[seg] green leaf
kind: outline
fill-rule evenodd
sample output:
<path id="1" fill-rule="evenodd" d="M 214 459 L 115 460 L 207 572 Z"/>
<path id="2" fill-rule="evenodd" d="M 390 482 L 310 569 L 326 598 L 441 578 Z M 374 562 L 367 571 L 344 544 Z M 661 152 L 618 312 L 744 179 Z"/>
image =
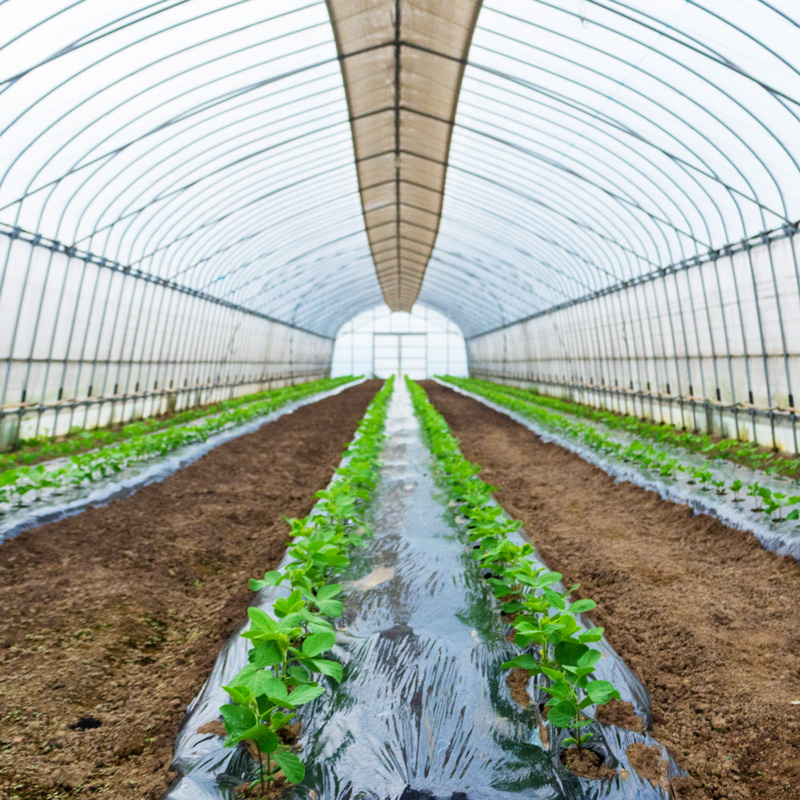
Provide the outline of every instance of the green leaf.
<path id="1" fill-rule="evenodd" d="M 295 754 L 286 750 L 277 750 L 273 753 L 273 757 L 283 772 L 287 780 L 291 783 L 298 783 L 303 780 L 305 773 L 305 766 Z"/>
<path id="2" fill-rule="evenodd" d="M 337 683 L 341 681 L 343 676 L 343 670 L 342 665 L 335 661 L 323 659 L 311 659 L 311 664 L 314 670 L 315 671 L 333 678 Z"/>
<path id="3" fill-rule="evenodd" d="M 593 610 L 596 606 L 595 601 L 588 599 L 582 599 L 572 603 L 569 608 L 569 612 L 573 614 L 581 613 Z"/>
<path id="4" fill-rule="evenodd" d="M 552 668 L 543 666 L 541 669 L 542 672 L 553 681 L 560 681 L 564 679 L 564 674 Z"/>
<path id="5" fill-rule="evenodd" d="M 251 728 L 256 725 L 257 721 L 255 716 L 250 709 L 237 705 L 225 704 L 220 707 L 220 712 L 224 719 L 226 730 L 230 737 L 237 738 Z"/>
<path id="6" fill-rule="evenodd" d="M 313 657 L 331 649 L 335 643 L 335 634 L 331 632 L 320 632 L 312 634 L 305 639 L 302 645 L 302 652 L 306 655 Z"/>
<path id="7" fill-rule="evenodd" d="M 251 690 L 256 697 L 263 695 L 281 702 L 285 701 L 288 697 L 288 692 L 286 687 L 282 680 L 273 676 L 272 673 L 264 670 L 259 670 L 247 679 L 246 684 Z"/>
<path id="8" fill-rule="evenodd" d="M 342 592 L 342 588 L 341 584 L 327 584 L 319 589 L 316 595 L 317 601 L 327 600 L 331 599 Z"/>
<path id="9" fill-rule="evenodd" d="M 261 609 L 253 607 L 249 607 L 248 610 L 248 614 L 253 626 L 257 629 L 272 633 L 278 629 L 278 624 L 265 612 Z"/>
<path id="10" fill-rule="evenodd" d="M 265 573 L 264 578 L 260 580 L 256 579 L 249 579 L 250 589 L 254 591 L 258 591 L 267 586 L 273 586 L 278 585 L 281 581 L 284 575 L 280 572 L 275 570 L 270 570 Z"/>
<path id="11" fill-rule="evenodd" d="M 582 669 L 587 668 L 593 668 L 598 663 L 602 656 L 600 652 L 596 650 L 590 650 L 580 657 L 577 663 L 578 668 Z"/>
<path id="12" fill-rule="evenodd" d="M 591 698 L 593 703 L 602 705 L 607 703 L 613 698 L 620 699 L 620 694 L 609 681 L 603 680 L 589 682 L 586 688 L 587 696 Z"/>
<path id="13" fill-rule="evenodd" d="M 323 686 L 317 686 L 310 684 L 304 684 L 294 689 L 288 697 L 288 701 L 293 706 L 302 705 L 312 701 L 317 697 L 324 693 L 325 689 Z"/>
<path id="14" fill-rule="evenodd" d="M 229 695 L 234 703 L 244 706 L 248 705 L 252 697 L 252 692 L 247 686 L 241 685 L 223 686 L 223 688 Z"/>
<path id="15" fill-rule="evenodd" d="M 317 599 L 316 604 L 322 614 L 329 617 L 339 617 L 343 612 L 343 603 L 338 600 L 321 600 Z"/>
<path id="16" fill-rule="evenodd" d="M 602 639 L 604 631 L 604 627 L 596 627 L 587 630 L 580 634 L 578 638 L 582 642 L 596 642 Z"/>
<path id="17" fill-rule="evenodd" d="M 563 700 L 548 708 L 546 714 L 548 722 L 556 727 L 564 728 L 573 727 L 573 721 L 576 710 L 574 705 L 567 700 Z"/>
<path id="18" fill-rule="evenodd" d="M 283 658 L 280 646 L 274 639 L 269 641 L 263 642 L 256 646 L 253 651 L 254 655 L 251 663 L 253 666 L 261 668 L 270 666 L 274 666 L 282 662 Z"/>
<path id="19" fill-rule="evenodd" d="M 529 670 L 538 668 L 538 663 L 534 656 L 529 654 L 522 654 L 500 665 L 503 669 L 520 668 Z"/>
<path id="20" fill-rule="evenodd" d="M 253 736 L 247 738 L 252 738 L 258 746 L 258 749 L 263 753 L 272 753 L 276 751 L 280 743 L 276 733 L 268 726 L 263 724 L 259 724 Z"/>

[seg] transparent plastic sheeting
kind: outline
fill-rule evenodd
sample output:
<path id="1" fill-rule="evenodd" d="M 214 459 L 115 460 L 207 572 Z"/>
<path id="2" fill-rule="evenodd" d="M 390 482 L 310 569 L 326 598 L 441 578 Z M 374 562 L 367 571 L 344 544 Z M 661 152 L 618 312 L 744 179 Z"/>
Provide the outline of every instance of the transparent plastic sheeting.
<path id="1" fill-rule="evenodd" d="M 364 229 L 346 99 L 329 16 L 323 0 L 161 0 L 145 3 L 140 0 L 36 0 L 8 0 L 0 5 L 0 85 L 5 121 L 0 128 L 0 221 L 151 275 L 314 331 L 332 333 L 354 313 L 379 302 L 381 296 Z M 13 260 L 8 269 L 25 273 L 25 261 Z"/>
<path id="2" fill-rule="evenodd" d="M 100 481 L 66 490 L 61 495 L 50 489 L 39 490 L 42 500 L 0 515 L 0 544 L 28 529 L 60 520 L 79 513 L 91 506 L 101 506 L 131 495 L 149 484 L 162 481 L 179 470 L 189 465 L 219 446 L 241 436 L 254 432 L 263 426 L 303 406 L 337 394 L 364 382 L 363 378 L 334 389 L 291 402 L 264 416 L 239 426 L 232 423 L 204 441 L 193 443 L 155 460 L 139 460 Z M 68 463 L 69 459 L 58 459 L 47 463 L 54 470 Z M 202 418 L 185 424 L 190 425 L 201 422 Z"/>
<path id="3" fill-rule="evenodd" d="M 681 478 L 656 476 L 639 465 L 601 454 L 578 441 L 533 423 L 522 415 L 478 395 L 437 379 L 442 386 L 471 398 L 513 419 L 539 436 L 543 441 L 555 443 L 576 454 L 621 481 L 628 481 L 658 494 L 664 499 L 690 506 L 695 512 L 709 515 L 734 528 L 753 533 L 764 548 L 783 556 L 788 554 L 800 562 L 800 525 L 793 521 L 773 522 L 764 514 L 756 514 L 751 511 L 751 498 L 736 504 L 730 491 L 721 497 L 712 490 L 704 491 L 697 485 L 691 485 Z M 657 443 L 655 447 L 686 466 L 710 469 L 728 485 L 738 478 L 745 485 L 757 482 L 775 492 L 784 493 L 788 496 L 800 494 L 800 488 L 796 482 L 768 476 L 764 473 L 721 459 L 711 460 L 675 447 Z M 636 440 L 637 436 L 616 430 L 612 431 L 600 424 L 564 414 L 567 418 L 590 426 L 613 441 L 626 445 Z"/>
<path id="4" fill-rule="evenodd" d="M 604 753 L 608 763 L 621 769 L 616 778 L 599 782 L 578 778 L 559 763 L 561 731 L 547 730 L 550 747 L 543 746 L 534 703 L 525 710 L 512 700 L 500 665 L 515 654 L 498 604 L 471 557 L 464 536 L 432 478 L 430 455 L 423 443 L 406 388 L 398 382 L 389 411 L 383 475 L 372 504 L 375 537 L 355 552 L 350 565 L 340 579 L 344 584 L 344 609 L 333 654 L 344 665 L 344 679 L 300 712 L 302 757 L 307 766 L 306 780 L 281 795 L 286 800 L 555 800 L 667 798 L 667 790 L 639 777 L 626 758 L 625 749 L 634 742 L 654 743 L 650 736 L 595 723 L 593 747 Z M 255 765 L 241 749 L 224 749 L 221 736 L 196 733 L 199 727 L 219 718 L 219 706 L 229 700 L 222 688 L 246 662 L 247 643 L 239 637 L 244 625 L 223 648 L 210 678 L 190 707 L 177 740 L 175 767 L 184 774 L 167 795 L 168 800 L 231 800 L 236 785 L 255 776 Z M 596 677 L 613 680 L 641 716 L 650 720 L 649 694 L 606 641 Z M 278 592 L 266 589 L 257 596 L 257 606 L 268 608 Z M 663 748 L 669 779 L 681 773 Z"/>
<path id="5" fill-rule="evenodd" d="M 447 184 L 437 241 L 419 301 L 452 315 L 468 337 L 686 259 L 690 259 L 800 220 L 800 19 L 796 0 L 484 0 L 464 73 L 449 156 Z"/>

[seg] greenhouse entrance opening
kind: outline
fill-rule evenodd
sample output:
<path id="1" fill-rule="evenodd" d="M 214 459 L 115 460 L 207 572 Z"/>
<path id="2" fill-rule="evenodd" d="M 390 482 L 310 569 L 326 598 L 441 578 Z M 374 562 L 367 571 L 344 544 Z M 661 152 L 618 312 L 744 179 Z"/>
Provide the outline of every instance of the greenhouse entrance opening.
<path id="1" fill-rule="evenodd" d="M 359 314 L 341 328 L 336 339 L 332 365 L 332 376 L 359 375 L 386 378 L 393 374 L 408 376 L 417 380 L 447 374 L 459 376 L 467 376 L 467 358 L 465 340 L 459 327 L 438 311 L 417 303 L 410 313 L 392 312 L 384 305 Z"/>
<path id="2" fill-rule="evenodd" d="M 384 333 L 373 333 L 373 376 L 386 379 L 392 374 L 407 375 L 413 379 L 423 379 L 427 377 L 427 333 L 406 333 L 402 334 Z"/>

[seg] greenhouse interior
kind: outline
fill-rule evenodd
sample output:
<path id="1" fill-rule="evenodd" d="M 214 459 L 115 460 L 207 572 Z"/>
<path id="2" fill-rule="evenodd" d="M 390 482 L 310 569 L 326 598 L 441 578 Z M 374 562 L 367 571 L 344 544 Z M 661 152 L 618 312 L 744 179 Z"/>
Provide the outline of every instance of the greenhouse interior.
<path id="1" fill-rule="evenodd" d="M 785 0 L 0 0 L 0 799 L 20 800 L 800 800 L 800 3 Z"/>

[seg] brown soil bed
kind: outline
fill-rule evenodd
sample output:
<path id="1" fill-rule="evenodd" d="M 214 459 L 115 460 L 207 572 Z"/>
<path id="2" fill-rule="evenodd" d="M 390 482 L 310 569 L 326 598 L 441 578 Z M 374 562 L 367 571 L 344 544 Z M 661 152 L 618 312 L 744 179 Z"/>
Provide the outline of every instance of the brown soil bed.
<path id="1" fill-rule="evenodd" d="M 12 800 L 105 796 L 127 800 L 159 799 L 174 776 L 169 770 L 176 733 L 186 707 L 209 674 L 220 647 L 240 623 L 253 596 L 247 580 L 276 565 L 285 550 L 289 530 L 282 516 L 305 516 L 314 505 L 313 493 L 327 484 L 380 381 L 370 381 L 297 411 L 220 447 L 163 482 L 146 487 L 131 497 L 25 533 L 0 547 L 0 797 Z"/>
<path id="2" fill-rule="evenodd" d="M 579 776 L 590 779 L 597 780 L 616 777 L 616 772 L 604 764 L 602 756 L 587 747 L 579 748 L 573 747 L 562 753 L 562 763 Z"/>
<path id="3" fill-rule="evenodd" d="M 495 496 L 511 515 L 522 521 L 550 568 L 563 572 L 566 583 L 581 582 L 580 596 L 592 597 L 599 605 L 592 615 L 613 646 L 641 678 L 653 698 L 654 738 L 668 746 L 680 765 L 693 777 L 675 788 L 677 797 L 694 800 L 797 799 L 800 795 L 800 704 L 793 705 L 800 697 L 800 569 L 794 561 L 763 550 L 755 538 L 628 483 L 621 483 L 558 445 L 548 444 L 508 417 L 439 385 L 426 381 L 425 389 L 461 441 L 465 456 L 483 466 L 482 478 L 499 488 Z"/>

